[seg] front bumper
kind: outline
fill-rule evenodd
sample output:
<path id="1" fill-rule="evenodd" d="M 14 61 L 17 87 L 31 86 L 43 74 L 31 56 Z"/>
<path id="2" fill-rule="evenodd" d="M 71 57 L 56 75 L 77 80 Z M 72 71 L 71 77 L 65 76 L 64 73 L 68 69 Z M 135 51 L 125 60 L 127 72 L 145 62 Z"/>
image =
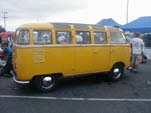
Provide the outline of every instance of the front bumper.
<path id="1" fill-rule="evenodd" d="M 19 84 L 29 84 L 31 82 L 29 81 L 24 81 L 18 80 L 14 71 L 11 71 L 11 73 L 13 76 L 13 81 L 14 81 Z"/>

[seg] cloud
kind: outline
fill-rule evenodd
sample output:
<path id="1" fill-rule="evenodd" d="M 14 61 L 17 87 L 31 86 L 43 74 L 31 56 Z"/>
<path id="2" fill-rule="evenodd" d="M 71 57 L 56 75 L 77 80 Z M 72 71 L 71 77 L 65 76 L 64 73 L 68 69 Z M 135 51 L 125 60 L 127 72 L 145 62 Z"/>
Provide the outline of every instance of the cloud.
<path id="1" fill-rule="evenodd" d="M 58 17 L 58 21 L 63 21 L 63 16 L 61 15 L 68 15 L 69 18 L 71 18 L 70 15 L 78 14 L 76 13 L 86 9 L 87 7 L 87 0 L 74 0 L 76 1 L 70 0 L 0 0 L 0 17 L 4 16 L 2 14 L 3 11 L 7 11 L 9 13 L 5 15 L 9 18 L 7 18 L 7 29 L 10 30 L 15 30 L 17 26 L 18 26 L 25 23 L 42 22 L 48 22 L 57 20 Z M 0 25 L 4 26 L 3 25 L 3 20 L 4 19 L 0 18 Z M 80 17 L 75 17 L 78 18 Z"/>
<path id="2" fill-rule="evenodd" d="M 5 15 L 9 18 L 7 18 L 7 26 L 8 30 L 9 28 L 13 29 L 17 27 L 18 25 L 26 23 L 41 22 L 66 22 L 87 23 L 91 23 L 95 24 L 96 23 L 102 19 L 107 18 L 112 18 L 121 24 L 125 24 L 126 14 L 126 1 L 128 0 L 0 0 L 0 25 L 3 25 L 2 12 L 2 11 L 6 11 L 9 13 Z M 150 12 L 151 8 L 150 6 L 151 2 L 150 0 L 130 0 L 129 3 L 129 21 L 131 21 L 141 16 L 150 16 Z"/>
<path id="3" fill-rule="evenodd" d="M 52 16 L 64 13 L 77 11 L 78 10 L 84 10 L 82 9 L 86 8 L 86 0 L 78 0 L 74 1 L 70 0 L 1 0 L 1 5 L 0 10 L 3 11 L 7 11 L 9 12 L 8 17 L 12 19 L 19 18 L 27 18 L 48 17 L 52 15 Z"/>

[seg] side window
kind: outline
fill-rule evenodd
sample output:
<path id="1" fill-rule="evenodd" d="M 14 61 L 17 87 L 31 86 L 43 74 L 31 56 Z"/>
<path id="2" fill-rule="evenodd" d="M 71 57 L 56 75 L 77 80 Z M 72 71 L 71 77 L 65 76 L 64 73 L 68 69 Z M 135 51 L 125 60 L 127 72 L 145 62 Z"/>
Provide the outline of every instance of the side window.
<path id="1" fill-rule="evenodd" d="M 19 33 L 19 35 L 17 43 L 21 45 L 28 45 L 29 44 L 29 40 L 30 39 L 29 35 L 30 37 L 29 32 L 28 30 L 21 30 Z"/>
<path id="2" fill-rule="evenodd" d="M 119 42 L 119 44 L 123 43 L 127 43 L 126 39 L 122 32 L 110 32 L 110 35 L 111 43 L 115 44 L 114 43 L 118 44 Z"/>
<path id="3" fill-rule="evenodd" d="M 97 44 L 106 44 L 107 42 L 106 33 L 104 32 L 94 32 L 94 43 Z"/>
<path id="4" fill-rule="evenodd" d="M 60 31 L 56 32 L 56 38 L 57 44 L 71 44 L 72 43 L 71 32 L 65 31 Z"/>
<path id="5" fill-rule="evenodd" d="M 90 32 L 86 31 L 76 31 L 76 43 L 79 44 L 91 44 L 91 41 Z"/>
<path id="6" fill-rule="evenodd" d="M 52 42 L 51 31 L 47 30 L 34 30 L 33 32 L 34 40 L 34 44 L 52 44 Z"/>

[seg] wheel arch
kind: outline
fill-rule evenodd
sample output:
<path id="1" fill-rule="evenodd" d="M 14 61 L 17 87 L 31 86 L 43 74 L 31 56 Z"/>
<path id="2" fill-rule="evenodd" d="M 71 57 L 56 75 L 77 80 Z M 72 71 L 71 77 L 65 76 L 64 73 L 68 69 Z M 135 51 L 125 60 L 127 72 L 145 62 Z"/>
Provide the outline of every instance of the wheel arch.
<path id="1" fill-rule="evenodd" d="M 121 62 L 117 62 L 113 65 L 121 65 L 125 67 L 125 63 Z"/>
<path id="2" fill-rule="evenodd" d="M 122 61 L 118 61 L 120 62 L 117 62 L 112 65 L 110 71 L 114 66 L 119 65 L 123 65 L 121 66 L 125 67 L 125 63 L 122 62 Z"/>

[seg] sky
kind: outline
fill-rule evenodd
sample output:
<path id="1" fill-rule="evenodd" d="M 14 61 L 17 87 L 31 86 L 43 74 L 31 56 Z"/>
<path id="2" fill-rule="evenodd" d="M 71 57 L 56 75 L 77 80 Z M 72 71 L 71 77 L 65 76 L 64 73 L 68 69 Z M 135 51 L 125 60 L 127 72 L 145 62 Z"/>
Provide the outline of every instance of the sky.
<path id="1" fill-rule="evenodd" d="M 13 31 L 18 27 L 23 24 L 30 23 L 36 23 L 55 22 L 69 22 L 78 23 L 95 24 L 99 22 L 100 20 L 110 18 L 114 19 L 114 20 L 120 24 L 126 24 L 126 14 L 127 0 L 0 0 L 0 25 L 4 28 L 3 12 L 9 12 L 5 15 L 9 18 L 6 19 L 6 30 L 11 31 Z M 128 22 L 130 22 L 140 17 L 145 16 L 151 16 L 151 0 L 129 0 Z"/>

